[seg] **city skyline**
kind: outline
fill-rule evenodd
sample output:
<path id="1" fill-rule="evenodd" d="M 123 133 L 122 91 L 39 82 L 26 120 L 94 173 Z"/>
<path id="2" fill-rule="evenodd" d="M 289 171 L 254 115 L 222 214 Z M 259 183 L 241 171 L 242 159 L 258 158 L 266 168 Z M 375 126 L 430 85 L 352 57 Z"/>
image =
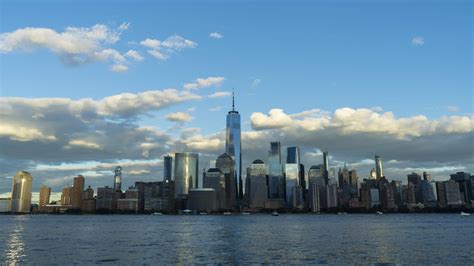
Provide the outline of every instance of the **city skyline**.
<path id="1" fill-rule="evenodd" d="M 331 165 L 340 168 L 345 162 L 365 178 L 374 166 L 373 154 L 379 154 L 384 160 L 383 173 L 390 179 L 405 180 L 408 173 L 428 171 L 437 180 L 449 180 L 449 174 L 460 171 L 474 172 L 473 145 L 474 120 L 472 112 L 472 61 L 467 55 L 471 50 L 468 4 L 461 1 L 447 7 L 443 3 L 420 6 L 394 3 L 356 8 L 346 3 L 318 5 L 307 3 L 301 6 L 278 3 L 286 12 L 277 9 L 263 17 L 278 26 L 272 27 L 259 20 L 264 4 L 216 5 L 208 11 L 205 4 L 197 9 L 208 17 L 203 20 L 187 18 L 194 23 L 161 23 L 143 10 L 150 2 L 130 9 L 126 2 L 112 15 L 103 4 L 86 17 L 63 16 L 68 5 L 56 4 L 54 9 L 45 8 L 42 16 L 34 16 L 35 3 L 27 7 L 8 2 L 3 3 L 0 49 L 2 63 L 1 102 L 2 125 L 0 129 L 0 197 L 10 192 L 12 177 L 22 169 L 34 176 L 33 192 L 44 184 L 57 193 L 77 175 L 83 175 L 93 188 L 111 183 L 115 166 L 124 167 L 122 189 L 138 180 L 153 181 L 163 177 L 162 156 L 179 152 L 195 152 L 200 154 L 200 169 L 223 153 L 225 144 L 225 113 L 231 109 L 231 88 L 235 88 L 237 108 L 242 116 L 242 169 L 257 159 L 266 161 L 270 141 L 281 141 L 283 159 L 287 147 L 298 146 L 301 150 L 301 162 L 308 168 L 322 163 L 323 151 L 329 151 Z M 235 25 L 220 18 L 232 11 L 242 15 L 249 7 L 251 11 Z M 446 16 L 449 27 L 436 27 L 440 11 Z M 320 15 L 298 21 L 296 14 L 310 12 Z M 344 29 L 344 25 L 368 14 L 352 28 L 353 32 Z M 340 20 L 331 19 L 331 15 L 342 12 L 348 17 Z M 394 24 L 402 14 L 407 18 L 400 26 Z M 168 3 L 167 8 L 174 11 L 180 6 Z M 83 11 L 87 6 L 79 2 L 75 7 Z M 168 17 L 162 9 L 157 9 L 158 14 Z M 196 16 L 187 12 L 176 16 Z M 24 20 L 18 21 L 19 14 L 26 15 Z M 149 21 L 156 22 L 157 28 L 152 28 Z"/>

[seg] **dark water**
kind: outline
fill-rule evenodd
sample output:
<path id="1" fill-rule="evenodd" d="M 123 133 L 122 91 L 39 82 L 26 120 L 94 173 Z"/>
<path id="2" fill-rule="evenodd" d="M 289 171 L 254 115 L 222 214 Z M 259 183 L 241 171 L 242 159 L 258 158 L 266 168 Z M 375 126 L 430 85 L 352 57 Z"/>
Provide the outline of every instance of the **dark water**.
<path id="1" fill-rule="evenodd" d="M 86 215 L 78 216 L 0 216 L 0 260 L 9 263 L 13 262 L 41 264 L 82 264 L 105 263 L 115 264 L 220 263 L 290 263 L 294 264 L 401 263 L 474 264 L 474 216 L 462 217 L 457 214 L 427 214 L 347 215 L 282 215 L 275 217 L 268 215 L 204 216 L 127 216 L 121 215 L 99 216 Z"/>

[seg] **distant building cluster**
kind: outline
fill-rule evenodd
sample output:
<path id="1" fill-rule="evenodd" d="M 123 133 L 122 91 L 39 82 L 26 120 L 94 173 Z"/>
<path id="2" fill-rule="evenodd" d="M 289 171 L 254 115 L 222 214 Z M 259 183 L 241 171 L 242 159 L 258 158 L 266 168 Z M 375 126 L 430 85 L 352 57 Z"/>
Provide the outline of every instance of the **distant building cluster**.
<path id="1" fill-rule="evenodd" d="M 57 213 L 68 212 L 103 213 L 152 213 L 156 212 L 177 213 L 181 211 L 214 213 L 250 211 L 255 212 L 273 210 L 296 212 L 331 212 L 340 211 L 361 212 L 382 210 L 391 212 L 424 210 L 454 210 L 474 208 L 474 176 L 464 172 L 455 173 L 446 181 L 434 181 L 428 173 L 412 173 L 407 176 L 407 185 L 395 180 L 389 181 L 383 173 L 382 158 L 375 154 L 375 164 L 368 177 L 360 180 L 355 169 L 348 169 L 346 165 L 338 170 L 330 166 L 328 152 L 323 152 L 323 160 L 321 164 L 313 165 L 306 171 L 305 166 L 301 163 L 299 146 L 287 147 L 286 160 L 282 160 L 280 142 L 271 142 L 266 164 L 263 160 L 257 159 L 246 169 L 245 179 L 242 170 L 242 160 L 240 114 L 235 109 L 233 99 L 232 110 L 227 114 L 225 151 L 206 169 L 199 176 L 199 154 L 188 152 L 176 153 L 172 156 L 165 156 L 163 162 L 163 181 L 153 182 L 137 182 L 123 192 L 122 185 L 122 167 L 118 166 L 114 169 L 113 187 L 99 187 L 95 192 L 90 186 L 85 189 L 85 179 L 81 174 L 73 178 L 73 185 L 63 188 L 60 201 L 50 202 L 51 188 L 41 185 L 39 196 L 39 204 L 32 207 L 31 201 L 32 177 L 29 172 L 21 171 L 13 177 L 11 198 L 0 199 L 0 212 L 24 213 L 35 212 Z M 199 181 L 201 175 L 202 188 Z"/>

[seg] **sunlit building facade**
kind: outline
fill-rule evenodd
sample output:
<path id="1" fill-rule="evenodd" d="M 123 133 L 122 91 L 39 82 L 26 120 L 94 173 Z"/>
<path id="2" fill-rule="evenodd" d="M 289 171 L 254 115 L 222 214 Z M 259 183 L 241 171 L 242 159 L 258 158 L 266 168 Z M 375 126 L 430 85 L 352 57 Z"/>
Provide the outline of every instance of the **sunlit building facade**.
<path id="1" fill-rule="evenodd" d="M 117 191 L 121 191 L 122 175 L 122 168 L 121 166 L 117 166 L 114 171 L 114 189 Z"/>
<path id="2" fill-rule="evenodd" d="M 268 163 L 267 167 L 268 183 L 268 195 L 270 199 L 283 199 L 285 194 L 284 190 L 284 186 L 283 167 L 281 157 L 281 146 L 280 142 L 270 142 L 270 150 L 268 153 Z"/>
<path id="3" fill-rule="evenodd" d="M 32 178 L 31 174 L 25 171 L 17 172 L 12 181 L 11 211 L 14 213 L 29 213 L 31 208 L 32 186 Z"/>
<path id="4" fill-rule="evenodd" d="M 186 198 L 190 189 L 198 187 L 198 175 L 199 157 L 197 153 L 183 152 L 185 153 L 175 153 L 174 175 L 175 181 L 175 198 Z"/>
<path id="5" fill-rule="evenodd" d="M 48 204 L 50 203 L 51 188 L 43 185 L 43 186 L 40 187 L 39 198 L 39 208 L 42 209 Z"/>

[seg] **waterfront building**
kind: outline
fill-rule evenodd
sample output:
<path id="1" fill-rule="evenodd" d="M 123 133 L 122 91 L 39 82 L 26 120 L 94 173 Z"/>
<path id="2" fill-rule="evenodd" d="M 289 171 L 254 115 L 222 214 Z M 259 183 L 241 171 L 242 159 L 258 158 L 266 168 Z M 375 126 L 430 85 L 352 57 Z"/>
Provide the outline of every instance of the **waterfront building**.
<path id="1" fill-rule="evenodd" d="M 125 191 L 125 198 L 121 198 L 117 199 L 117 211 L 121 212 L 130 213 L 137 213 L 138 211 L 138 207 L 139 195 L 138 189 L 134 187 L 131 187 Z"/>
<path id="2" fill-rule="evenodd" d="M 172 171 L 173 159 L 171 156 L 167 155 L 165 156 L 164 157 L 164 165 L 163 169 L 164 169 L 163 175 L 163 179 L 166 180 L 171 181 L 172 179 Z"/>
<path id="3" fill-rule="evenodd" d="M 91 213 L 95 212 L 96 203 L 96 199 L 94 197 L 94 191 L 89 185 L 87 189 L 83 191 L 82 203 L 81 206 L 81 211 L 89 213 Z"/>
<path id="4" fill-rule="evenodd" d="M 11 199 L 9 198 L 0 198 L 0 213 L 6 213 L 11 212 Z"/>
<path id="5" fill-rule="evenodd" d="M 174 173 L 175 185 L 175 198 L 181 199 L 186 198 L 190 189 L 198 187 L 198 177 L 199 155 L 196 153 L 185 152 L 183 153 L 175 153 Z"/>
<path id="6" fill-rule="evenodd" d="M 298 186 L 299 170 L 299 164 L 290 163 L 286 163 L 288 164 L 285 164 L 285 171 L 284 175 L 285 179 L 285 198 L 287 205 L 288 208 L 294 208 L 297 206 L 295 205 L 296 199 L 294 194 L 295 192 L 295 187 Z"/>
<path id="7" fill-rule="evenodd" d="M 328 184 L 330 185 L 326 185 L 326 197 L 327 209 L 330 209 L 337 208 L 338 204 L 337 191 L 337 185 L 335 184 Z"/>
<path id="8" fill-rule="evenodd" d="M 317 185 L 319 200 L 319 208 L 322 209 L 326 209 L 327 207 L 326 186 L 327 185 L 326 180 L 324 176 L 324 165 L 319 165 L 315 166 L 311 166 L 308 172 L 308 180 L 310 188 L 312 184 L 316 184 Z"/>
<path id="9" fill-rule="evenodd" d="M 50 202 L 51 188 L 44 185 L 43 184 L 40 188 L 39 197 L 39 209 L 44 209 L 46 205 L 48 205 Z"/>
<path id="10" fill-rule="evenodd" d="M 311 212 L 315 213 L 319 212 L 321 208 L 320 204 L 320 200 L 318 184 L 314 182 L 310 182 L 309 185 L 309 198 L 308 196 L 309 204 L 309 208 Z"/>
<path id="11" fill-rule="evenodd" d="M 471 206 L 471 201 L 473 201 L 474 200 L 472 188 L 471 177 L 470 173 L 460 172 L 455 173 L 457 174 L 452 174 L 450 175 L 451 179 L 452 180 L 457 182 L 459 186 L 460 191 L 461 199 L 466 206 Z"/>
<path id="12" fill-rule="evenodd" d="M 203 188 L 199 189 L 190 189 L 189 194 L 188 205 L 188 209 L 203 212 L 212 212 L 217 211 L 216 192 L 213 188 Z"/>
<path id="13" fill-rule="evenodd" d="M 237 181 L 235 176 L 236 172 L 234 168 L 235 164 L 231 156 L 226 153 L 224 153 L 217 158 L 216 163 L 216 167 L 224 174 L 225 180 L 225 197 L 226 199 L 225 206 L 230 209 L 236 207 L 237 203 Z"/>
<path id="14" fill-rule="evenodd" d="M 83 176 L 81 175 L 76 176 L 78 177 L 74 177 L 73 182 L 73 187 L 71 188 L 70 195 L 70 204 L 72 208 L 76 209 L 80 209 L 82 202 L 84 187 L 85 180 Z"/>
<path id="15" fill-rule="evenodd" d="M 116 207 L 116 201 L 117 199 L 115 193 L 115 189 L 107 186 L 105 187 L 99 187 L 97 190 L 96 207 L 96 211 L 102 211 L 106 212 L 115 211 Z"/>
<path id="16" fill-rule="evenodd" d="M 418 203 L 416 202 L 415 191 L 415 186 L 413 183 L 409 182 L 408 184 L 404 186 L 403 194 L 404 202 L 407 205 L 412 205 Z"/>
<path id="17" fill-rule="evenodd" d="M 224 173 L 219 169 L 217 168 L 211 168 L 209 169 L 208 169 L 203 178 L 203 188 L 213 188 L 216 192 L 216 200 L 217 208 L 220 210 L 224 210 L 229 208 L 226 205 L 226 185 L 225 187 L 226 181 Z"/>
<path id="18" fill-rule="evenodd" d="M 29 213 L 31 208 L 32 186 L 32 177 L 29 172 L 24 171 L 20 171 L 15 174 L 12 180 L 11 212 L 16 213 Z"/>
<path id="19" fill-rule="evenodd" d="M 395 203 L 395 199 L 394 190 L 391 183 L 389 183 L 383 176 L 383 178 L 379 180 L 379 193 L 382 207 L 386 210 L 397 210 L 398 208 L 396 204 Z"/>
<path id="20" fill-rule="evenodd" d="M 381 205 L 380 198 L 379 189 L 375 188 L 370 188 L 369 191 L 369 195 L 370 201 L 369 206 L 372 210 L 372 208 L 376 208 Z"/>
<path id="21" fill-rule="evenodd" d="M 410 174 L 407 175 L 408 183 L 412 183 L 414 185 L 415 199 L 415 203 L 422 203 L 423 201 L 422 197 L 421 184 L 422 177 L 418 174 L 413 172 L 414 173 Z"/>
<path id="22" fill-rule="evenodd" d="M 242 156 L 241 133 L 241 121 L 239 112 L 235 110 L 234 94 L 233 92 L 232 101 L 232 110 L 228 112 L 226 120 L 226 132 L 225 153 L 229 155 L 233 159 L 236 182 L 236 193 L 238 200 L 243 198 L 242 168 Z"/>
<path id="23" fill-rule="evenodd" d="M 446 203 L 448 207 L 460 207 L 464 204 L 463 203 L 459 187 L 459 183 L 453 180 L 449 180 L 444 182 L 446 197 Z"/>
<path id="24" fill-rule="evenodd" d="M 376 175 L 376 179 L 379 179 L 383 177 L 383 171 L 382 164 L 382 160 L 380 156 L 376 154 L 375 157 L 375 165 Z"/>
<path id="25" fill-rule="evenodd" d="M 435 183 L 427 179 L 423 179 L 420 184 L 423 202 L 426 208 L 427 207 L 436 207 L 437 205 L 437 199 Z"/>
<path id="26" fill-rule="evenodd" d="M 268 164 L 267 168 L 268 180 L 268 195 L 270 199 L 283 199 L 285 194 L 284 190 L 284 186 L 283 167 L 281 159 L 281 146 L 280 142 L 270 142 L 270 150 L 268 153 Z"/>
<path id="27" fill-rule="evenodd" d="M 261 209 L 265 207 L 265 202 L 267 201 L 268 197 L 267 179 L 266 172 L 266 166 L 262 160 L 256 159 L 251 165 L 248 170 L 248 183 L 249 181 L 248 188 L 248 195 L 249 207 L 253 209 Z"/>
<path id="28" fill-rule="evenodd" d="M 71 198 L 73 187 L 67 186 L 62 189 L 61 200 L 61 205 L 64 206 L 68 207 L 68 208 L 72 207 L 71 202 Z"/>
<path id="29" fill-rule="evenodd" d="M 114 171 L 114 189 L 117 191 L 121 191 L 122 175 L 122 168 L 121 166 L 117 166 Z"/>
<path id="30" fill-rule="evenodd" d="M 435 182 L 436 184 L 436 188 L 437 198 L 438 204 L 440 208 L 447 208 L 446 194 L 446 190 L 444 182 Z"/>

